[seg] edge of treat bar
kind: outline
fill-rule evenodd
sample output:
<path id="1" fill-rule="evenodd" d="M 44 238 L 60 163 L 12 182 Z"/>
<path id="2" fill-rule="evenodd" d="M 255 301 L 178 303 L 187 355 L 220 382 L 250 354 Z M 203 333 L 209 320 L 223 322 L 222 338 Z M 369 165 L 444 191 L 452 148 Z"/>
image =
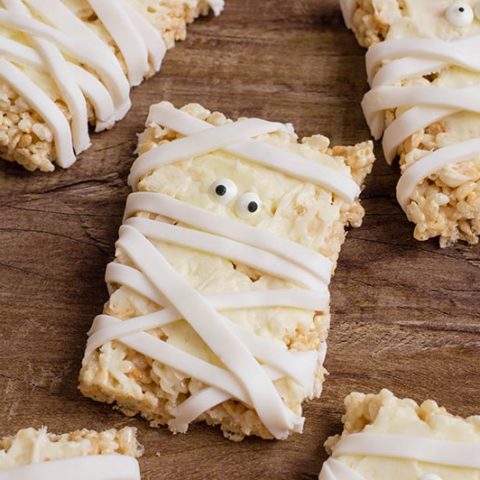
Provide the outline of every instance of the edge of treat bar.
<path id="1" fill-rule="evenodd" d="M 108 375 L 101 374 L 103 379 L 96 378 L 96 367 L 102 349 L 95 351 L 96 358 L 86 360 L 80 375 L 80 389 L 84 395 L 101 402 L 114 403 L 127 415 L 131 416 L 139 413 L 154 426 L 168 424 L 172 416 L 165 399 L 159 399 L 155 402 L 153 397 L 155 389 L 147 394 L 138 395 L 138 398 L 108 382 Z M 272 438 L 261 422 L 255 411 L 248 409 L 236 401 L 227 401 L 201 415 L 197 420 L 213 425 L 220 425 L 225 435 L 232 440 L 240 440 L 246 435 L 256 435 L 266 438 Z M 349 147 L 342 146 L 330 147 L 328 138 L 319 135 L 315 135 L 300 141 L 321 152 L 330 155 L 350 167 L 357 183 L 361 184 L 371 169 L 374 162 L 373 145 L 370 141 Z M 349 224 L 356 227 L 361 223 L 364 212 L 358 201 L 353 204 L 345 203 L 339 215 L 338 221 L 330 233 L 332 242 L 338 250 L 345 237 L 345 227 Z M 164 141 L 172 141 L 181 136 L 174 131 L 154 123 L 147 123 L 146 129 L 140 134 L 137 153 L 145 153 Z M 229 122 L 223 114 L 210 111 L 197 104 L 188 104 L 180 109 L 199 119 L 205 120 L 216 126 Z M 320 396 L 323 381 L 326 371 L 319 364 L 313 398 Z M 328 311 L 322 320 L 322 331 L 318 333 L 321 341 L 325 340 L 328 330 Z M 335 262 L 337 254 L 332 245 L 331 258 Z M 142 384 L 137 381 L 136 385 L 144 391 Z M 142 379 L 142 373 L 138 372 L 139 378 Z M 117 342 L 114 348 L 120 348 Z"/>
<path id="2" fill-rule="evenodd" d="M 43 172 L 52 172 L 55 168 L 57 161 L 53 132 L 44 120 L 11 86 L 4 82 L 0 82 L 0 158 L 7 161 L 17 163 L 29 171 L 39 170 Z M 168 49 L 174 47 L 176 41 L 186 40 L 187 32 L 187 26 L 192 23 L 198 18 L 209 14 L 212 9 L 215 15 L 220 15 L 223 8 L 223 0 L 199 0 L 193 5 L 185 5 L 174 8 L 170 6 L 169 21 L 161 24 L 162 36 Z M 89 100 L 86 98 L 89 125 L 95 125 L 95 113 Z M 62 100 L 56 100 L 55 104 L 63 112 L 69 124 L 71 121 L 71 115 Z M 156 73 L 152 70 L 147 77 Z"/>

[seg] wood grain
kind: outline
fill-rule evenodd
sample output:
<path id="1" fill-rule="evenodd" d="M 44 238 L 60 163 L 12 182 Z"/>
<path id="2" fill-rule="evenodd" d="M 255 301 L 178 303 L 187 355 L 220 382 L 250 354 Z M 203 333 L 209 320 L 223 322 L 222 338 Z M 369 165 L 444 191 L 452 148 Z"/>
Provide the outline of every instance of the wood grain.
<path id="1" fill-rule="evenodd" d="M 315 479 L 325 456 L 322 445 L 327 436 L 339 431 L 343 397 L 352 390 L 377 391 L 384 386 L 417 400 L 433 397 L 457 414 L 480 414 L 479 390 L 480 386 L 480 249 L 461 246 L 439 251 L 436 242 L 420 243 L 411 239 L 412 228 L 393 198 L 398 172 L 386 166 L 380 156 L 363 197 L 367 213 L 364 226 L 349 235 L 333 284 L 333 318 L 327 366 L 331 374 L 326 383 L 323 398 L 306 406 L 306 432 L 285 442 L 265 442 L 253 439 L 237 445 L 224 440 L 218 430 L 195 425 L 188 435 L 171 436 L 165 429 L 150 430 L 142 420 L 127 418 L 105 406 L 83 398 L 75 388 L 87 330 L 107 297 L 102 275 L 112 253 L 128 189 L 126 179 L 136 139 L 150 104 L 166 98 L 179 106 L 193 100 L 232 116 L 243 115 L 293 122 L 302 135 L 322 132 L 339 144 L 361 141 L 369 136 L 358 104 L 366 87 L 363 56 L 352 35 L 344 28 L 336 0 L 298 0 L 289 2 L 246 0 L 229 0 L 224 16 L 200 20 L 190 28 L 188 40 L 169 52 L 162 73 L 134 90 L 132 111 L 113 131 L 95 136 L 93 146 L 69 171 L 33 175 L 7 164 L 0 166 L 0 339 L 0 434 L 12 433 L 21 427 L 47 425 L 54 431 L 136 425 L 147 452 L 141 462 L 145 479 L 274 479 L 282 480 Z"/>

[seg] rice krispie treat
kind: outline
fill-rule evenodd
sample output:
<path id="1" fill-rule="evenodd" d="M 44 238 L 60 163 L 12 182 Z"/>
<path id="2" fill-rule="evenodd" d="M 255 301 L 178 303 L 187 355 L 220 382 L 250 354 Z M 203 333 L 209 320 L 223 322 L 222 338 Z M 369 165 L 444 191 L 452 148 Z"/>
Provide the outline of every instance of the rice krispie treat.
<path id="1" fill-rule="evenodd" d="M 350 394 L 345 400 L 346 413 L 343 418 L 344 428 L 343 433 L 327 440 L 325 446 L 331 457 L 324 463 L 319 480 L 475 480 L 480 478 L 480 416 L 475 416 L 465 419 L 451 415 L 445 408 L 438 406 L 436 402 L 428 400 L 419 405 L 411 399 L 399 399 L 387 390 L 383 390 L 378 395 L 355 393 Z"/>
<path id="2" fill-rule="evenodd" d="M 357 199 L 360 187 L 374 160 L 371 142 L 349 147 L 329 147 L 329 140 L 318 134 L 298 142 L 292 126 L 255 119 L 230 120 L 193 103 L 179 110 L 166 102 L 152 106 L 129 179 L 134 192 L 129 196 L 113 263 L 107 267 L 106 279 L 112 294 L 101 315 L 95 319 L 89 337 L 79 383 L 83 394 L 101 402 L 114 403 L 128 415 L 142 414 L 154 426 L 167 424 L 173 432 L 185 432 L 193 420 L 221 426 L 226 437 L 238 441 L 247 435 L 283 439 L 293 432 L 302 432 L 302 401 L 320 396 L 325 372 L 323 365 L 329 321 L 329 297 L 328 286 L 348 225 L 360 226 L 364 213 Z"/>
<path id="3" fill-rule="evenodd" d="M 217 16 L 222 12 L 224 0 L 116 0 L 108 2 L 101 0 L 1 0 L 0 5 L 0 157 L 20 164 L 28 170 L 52 171 L 56 165 L 66 168 L 72 165 L 78 155 L 90 146 L 89 124 L 98 132 L 112 127 L 115 122 L 123 118 L 130 107 L 130 88 L 137 85 L 160 69 L 166 49 L 173 47 L 175 41 L 186 37 L 186 25 L 201 15 L 206 15 L 211 8 Z"/>
<path id="4" fill-rule="evenodd" d="M 420 241 L 439 236 L 441 246 L 445 247 L 461 240 L 474 244 L 478 243 L 480 230 L 480 108 L 477 98 L 480 90 L 480 64 L 477 57 L 480 46 L 480 2 L 476 0 L 457 1 L 449 0 L 341 0 L 346 22 L 354 31 L 361 45 L 369 48 L 367 55 L 367 70 L 371 89 L 363 99 L 363 108 L 374 137 L 379 138 L 383 135 L 383 144 L 386 160 L 391 163 L 398 156 L 402 174 L 397 190 L 398 201 L 415 227 L 414 237 Z"/>
<path id="5" fill-rule="evenodd" d="M 140 472 L 137 458 L 143 454 L 143 447 L 136 441 L 136 429 L 126 427 L 120 430 L 113 429 L 99 433 L 86 429 L 66 434 L 59 435 L 51 434 L 44 428 L 38 430 L 31 428 L 20 430 L 15 436 L 0 438 L 0 480 L 136 480 L 140 480 Z"/>

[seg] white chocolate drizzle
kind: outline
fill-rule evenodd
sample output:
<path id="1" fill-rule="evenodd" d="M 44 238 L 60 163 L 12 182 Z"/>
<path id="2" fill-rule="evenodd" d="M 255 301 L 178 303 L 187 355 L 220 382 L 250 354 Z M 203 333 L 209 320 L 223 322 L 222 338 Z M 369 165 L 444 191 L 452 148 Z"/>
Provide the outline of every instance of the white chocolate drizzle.
<path id="1" fill-rule="evenodd" d="M 329 303 L 328 286 L 332 272 L 332 263 L 326 257 L 293 241 L 233 219 L 224 217 L 160 193 L 135 191 L 128 198 L 117 247 L 128 256 L 133 266 L 111 263 L 107 268 L 106 283 L 126 286 L 163 308 L 157 312 L 122 321 L 110 315 L 98 315 L 91 328 L 85 354 L 85 361 L 101 346 L 112 340 L 118 340 L 128 347 L 202 382 L 207 386 L 176 407 L 170 428 L 178 432 L 185 432 L 189 424 L 206 411 L 229 399 L 236 399 L 255 409 L 265 426 L 276 439 L 286 438 L 292 431 L 302 431 L 304 419 L 291 411 L 282 400 L 273 382 L 288 376 L 302 386 L 307 397 L 313 396 L 315 375 L 325 356 L 327 346 L 323 343 L 317 351 L 291 352 L 286 346 L 260 336 L 226 318 L 222 313 L 229 310 L 280 307 L 294 308 L 313 312 L 327 310 Z M 254 119 L 240 121 L 217 127 L 197 119 L 165 102 L 151 107 L 147 125 L 154 123 L 179 133 L 185 137 L 158 146 L 140 156 L 132 166 L 130 184 L 134 191 L 143 177 L 161 166 L 206 154 L 220 149 L 288 174 L 323 186 L 347 200 L 354 201 L 360 189 L 350 177 L 320 163 L 253 138 L 285 129 L 285 125 Z M 160 241 L 219 256 L 286 280 L 296 287 L 256 291 L 242 291 L 204 296 L 184 281 L 151 242 Z M 221 361 L 221 366 L 211 364 L 146 332 L 182 320 L 186 320 Z M 157 220 L 134 216 L 139 212 L 147 212 L 157 216 Z"/>
<path id="2" fill-rule="evenodd" d="M 68 480 L 140 480 L 141 476 L 138 461 L 131 457 L 123 455 L 96 455 L 92 456 L 74 457 L 31 464 L 10 469 L 4 471 L 0 471 L 0 480 L 64 480 L 68 478 Z"/>
<path id="3" fill-rule="evenodd" d="M 123 72 L 121 64 L 105 40 L 86 24 L 60 0 L 0 0 L 0 26 L 13 33 L 21 32 L 28 38 L 30 46 L 6 36 L 0 37 L 0 78 L 19 94 L 41 117 L 53 133 L 57 164 L 66 169 L 76 161 L 76 156 L 90 146 L 87 112 L 87 100 L 93 106 L 96 122 L 96 131 L 107 129 L 124 117 L 130 107 L 130 87 L 138 85 L 150 72 L 159 70 L 166 50 L 166 46 L 161 34 L 131 0 L 85 0 L 98 17 L 116 45 L 126 65 L 127 75 Z M 71 126 L 59 107 L 29 76 L 28 69 L 45 73 L 50 76 L 71 116 Z M 224 6 L 222 0 L 216 0 L 211 2 L 215 13 L 219 14 Z"/>
<path id="4" fill-rule="evenodd" d="M 453 88 L 434 86 L 401 85 L 402 81 L 439 72 L 443 69 L 451 67 L 459 67 L 468 71 L 480 73 L 480 63 L 478 52 L 480 45 L 480 34 L 451 41 L 429 38 L 415 38 L 389 39 L 369 47 L 366 57 L 367 74 L 371 89 L 364 98 L 361 104 L 373 136 L 377 139 L 383 137 L 383 148 L 387 162 L 392 163 L 401 144 L 416 132 L 461 111 L 480 113 L 480 86 L 476 85 L 460 88 Z M 475 139 L 442 147 L 420 158 L 406 168 L 397 187 L 397 199 L 405 212 L 418 184 L 447 165 L 470 159 L 480 154 L 480 142 Z M 349 27 L 357 1 L 341 0 L 342 7 Z M 387 128 L 385 125 L 385 110 L 398 109 L 396 118 Z"/>
<path id="5" fill-rule="evenodd" d="M 366 480 L 362 476 L 337 458 L 346 455 L 356 455 L 364 457 L 371 456 L 376 457 L 409 460 L 430 464 L 455 468 L 474 469 L 480 469 L 480 444 L 451 441 L 405 435 L 396 435 L 365 433 L 356 433 L 344 437 L 335 445 L 331 458 L 325 462 L 319 477 L 320 480 Z"/>

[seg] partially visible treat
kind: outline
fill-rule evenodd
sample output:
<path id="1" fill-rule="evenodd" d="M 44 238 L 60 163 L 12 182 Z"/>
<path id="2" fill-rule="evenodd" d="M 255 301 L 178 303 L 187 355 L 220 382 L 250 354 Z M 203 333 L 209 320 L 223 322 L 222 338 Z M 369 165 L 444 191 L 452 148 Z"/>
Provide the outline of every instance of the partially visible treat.
<path id="1" fill-rule="evenodd" d="M 12 436 L 8 436 L 0 439 L 0 479 L 5 480 L 28 479 L 45 480 L 99 480 L 140 480 L 140 474 L 137 460 L 143 453 L 143 448 L 137 440 L 135 428 L 126 427 L 119 430 L 113 429 L 101 432 L 85 429 L 63 434 L 57 434 L 49 433 L 46 428 L 37 429 L 31 428 L 24 429 Z M 118 477 L 114 475 L 116 469 Z"/>
<path id="2" fill-rule="evenodd" d="M 134 192 L 129 196 L 114 262 L 107 267 L 106 279 L 112 294 L 101 315 L 95 319 L 88 341 L 80 377 L 80 388 L 83 394 L 98 401 L 115 404 L 127 415 L 142 414 L 153 426 L 166 425 L 174 432 L 186 432 L 191 422 L 200 421 L 219 426 L 230 440 L 240 440 L 249 435 L 282 439 L 303 429 L 302 402 L 320 396 L 326 371 L 323 366 L 330 319 L 328 287 L 348 226 L 360 226 L 364 213 L 358 198 L 365 176 L 370 172 L 374 159 L 371 141 L 348 147 L 331 147 L 327 138 L 317 135 L 299 140 L 292 126 L 258 119 L 231 120 L 194 103 L 177 110 L 166 101 L 151 107 L 145 131 L 139 136 L 139 157 L 131 169 L 130 182 Z"/>
<path id="3" fill-rule="evenodd" d="M 346 412 L 342 419 L 344 429 L 342 434 L 329 438 L 325 444 L 326 450 L 332 456 L 324 463 L 319 480 L 472 480 L 480 478 L 480 416 L 473 416 L 465 419 L 451 414 L 432 400 L 428 400 L 419 405 L 414 400 L 397 398 L 389 390 L 383 390 L 378 394 L 352 393 L 345 398 Z"/>
<path id="4" fill-rule="evenodd" d="M 480 232 L 480 108 L 476 101 L 480 87 L 480 65 L 477 60 L 480 43 L 480 2 L 472 0 L 341 0 L 345 20 L 355 33 L 360 44 L 369 48 L 367 55 L 367 71 L 371 89 L 364 98 L 363 108 L 374 137 L 379 138 L 383 135 L 383 146 L 387 161 L 399 160 L 402 176 L 397 189 L 397 198 L 408 217 L 415 225 L 414 237 L 421 241 L 438 236 L 442 248 L 461 240 L 473 244 L 478 244 Z"/>
<path id="5" fill-rule="evenodd" d="M 129 90 L 159 70 L 166 50 L 173 47 L 176 41 L 185 39 L 187 25 L 212 10 L 218 16 L 223 8 L 223 0 L 116 0 L 107 6 L 100 0 L 11 0 L 0 7 L 3 20 L 0 30 L 1 49 L 0 68 L 0 158 L 18 163 L 28 170 L 53 171 L 56 165 L 66 168 L 76 161 L 76 156 L 90 146 L 89 126 L 95 128 L 97 132 L 111 127 L 126 114 L 130 106 Z"/>

